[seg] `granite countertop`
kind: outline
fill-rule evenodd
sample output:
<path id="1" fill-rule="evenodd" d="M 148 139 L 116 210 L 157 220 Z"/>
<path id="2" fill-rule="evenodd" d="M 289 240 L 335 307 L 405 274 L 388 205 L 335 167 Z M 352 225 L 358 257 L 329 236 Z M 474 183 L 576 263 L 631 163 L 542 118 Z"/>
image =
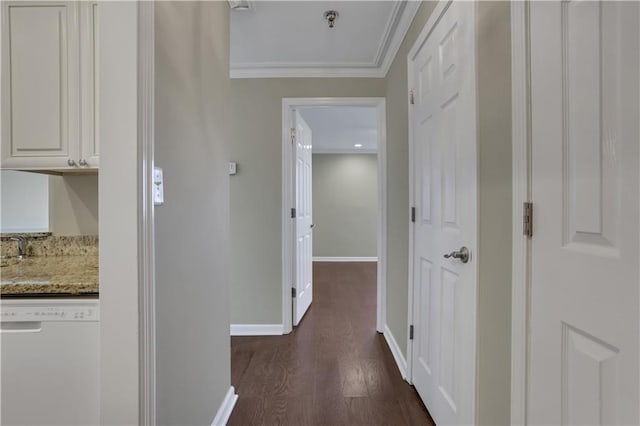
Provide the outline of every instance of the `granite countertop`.
<path id="1" fill-rule="evenodd" d="M 58 296 L 62 295 L 83 296 L 92 296 L 96 297 L 99 291 L 98 264 L 98 256 L 87 255 L 83 256 L 37 256 L 27 257 L 21 260 L 15 258 L 7 259 L 2 259 L 0 270 L 0 296 Z"/>

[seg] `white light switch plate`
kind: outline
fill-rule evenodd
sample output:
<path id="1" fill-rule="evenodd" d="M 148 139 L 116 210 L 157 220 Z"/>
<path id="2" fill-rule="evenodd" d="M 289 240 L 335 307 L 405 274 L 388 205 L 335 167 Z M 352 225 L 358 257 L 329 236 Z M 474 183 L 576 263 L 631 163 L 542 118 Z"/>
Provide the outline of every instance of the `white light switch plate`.
<path id="1" fill-rule="evenodd" d="M 228 163 L 229 175 L 235 175 L 237 172 L 237 163 L 235 162 L 230 162 Z"/>
<path id="2" fill-rule="evenodd" d="M 162 168 L 154 167 L 153 180 L 153 193 L 154 205 L 162 205 L 164 202 L 163 179 L 163 172 Z"/>

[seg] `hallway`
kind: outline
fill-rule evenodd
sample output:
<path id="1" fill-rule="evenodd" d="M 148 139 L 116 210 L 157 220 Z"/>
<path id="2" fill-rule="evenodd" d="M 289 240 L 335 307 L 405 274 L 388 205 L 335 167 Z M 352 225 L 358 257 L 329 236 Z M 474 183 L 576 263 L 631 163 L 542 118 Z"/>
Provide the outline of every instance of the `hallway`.
<path id="1" fill-rule="evenodd" d="M 290 335 L 255 337 L 232 337 L 231 349 L 232 369 L 231 381 L 240 397 L 229 422 L 230 426 L 264 425 L 433 425 L 432 421 L 414 389 L 403 381 L 382 335 L 375 331 L 376 304 L 376 263 L 315 263 L 314 264 L 314 302 L 300 324 Z"/>

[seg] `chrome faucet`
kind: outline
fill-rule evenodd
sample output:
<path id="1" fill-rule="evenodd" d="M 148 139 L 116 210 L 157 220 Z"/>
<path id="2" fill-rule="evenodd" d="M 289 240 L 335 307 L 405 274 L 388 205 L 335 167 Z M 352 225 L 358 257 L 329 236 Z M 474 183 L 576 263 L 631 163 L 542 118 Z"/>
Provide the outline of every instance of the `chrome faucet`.
<path id="1" fill-rule="evenodd" d="M 11 241 L 15 241 L 17 242 L 18 254 L 20 257 L 25 257 L 27 254 L 27 238 L 24 236 L 20 235 L 18 236 L 14 236 L 10 238 Z"/>

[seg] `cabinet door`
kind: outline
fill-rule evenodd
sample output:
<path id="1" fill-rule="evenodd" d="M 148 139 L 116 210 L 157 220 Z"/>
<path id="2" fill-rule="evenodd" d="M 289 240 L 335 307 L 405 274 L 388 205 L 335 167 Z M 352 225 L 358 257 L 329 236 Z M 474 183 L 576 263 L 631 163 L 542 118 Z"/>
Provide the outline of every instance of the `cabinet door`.
<path id="1" fill-rule="evenodd" d="M 81 137 L 79 163 L 81 167 L 98 168 L 99 162 L 98 91 L 98 53 L 97 49 L 98 19 L 98 3 L 94 1 L 80 2 L 80 40 L 81 104 L 80 115 Z"/>
<path id="2" fill-rule="evenodd" d="M 78 106 L 78 80 L 79 60 L 78 55 L 77 4 L 73 2 L 16 2 L 2 2 L 2 168 L 51 169 L 69 168 L 68 161 L 77 161 L 79 140 Z"/>

